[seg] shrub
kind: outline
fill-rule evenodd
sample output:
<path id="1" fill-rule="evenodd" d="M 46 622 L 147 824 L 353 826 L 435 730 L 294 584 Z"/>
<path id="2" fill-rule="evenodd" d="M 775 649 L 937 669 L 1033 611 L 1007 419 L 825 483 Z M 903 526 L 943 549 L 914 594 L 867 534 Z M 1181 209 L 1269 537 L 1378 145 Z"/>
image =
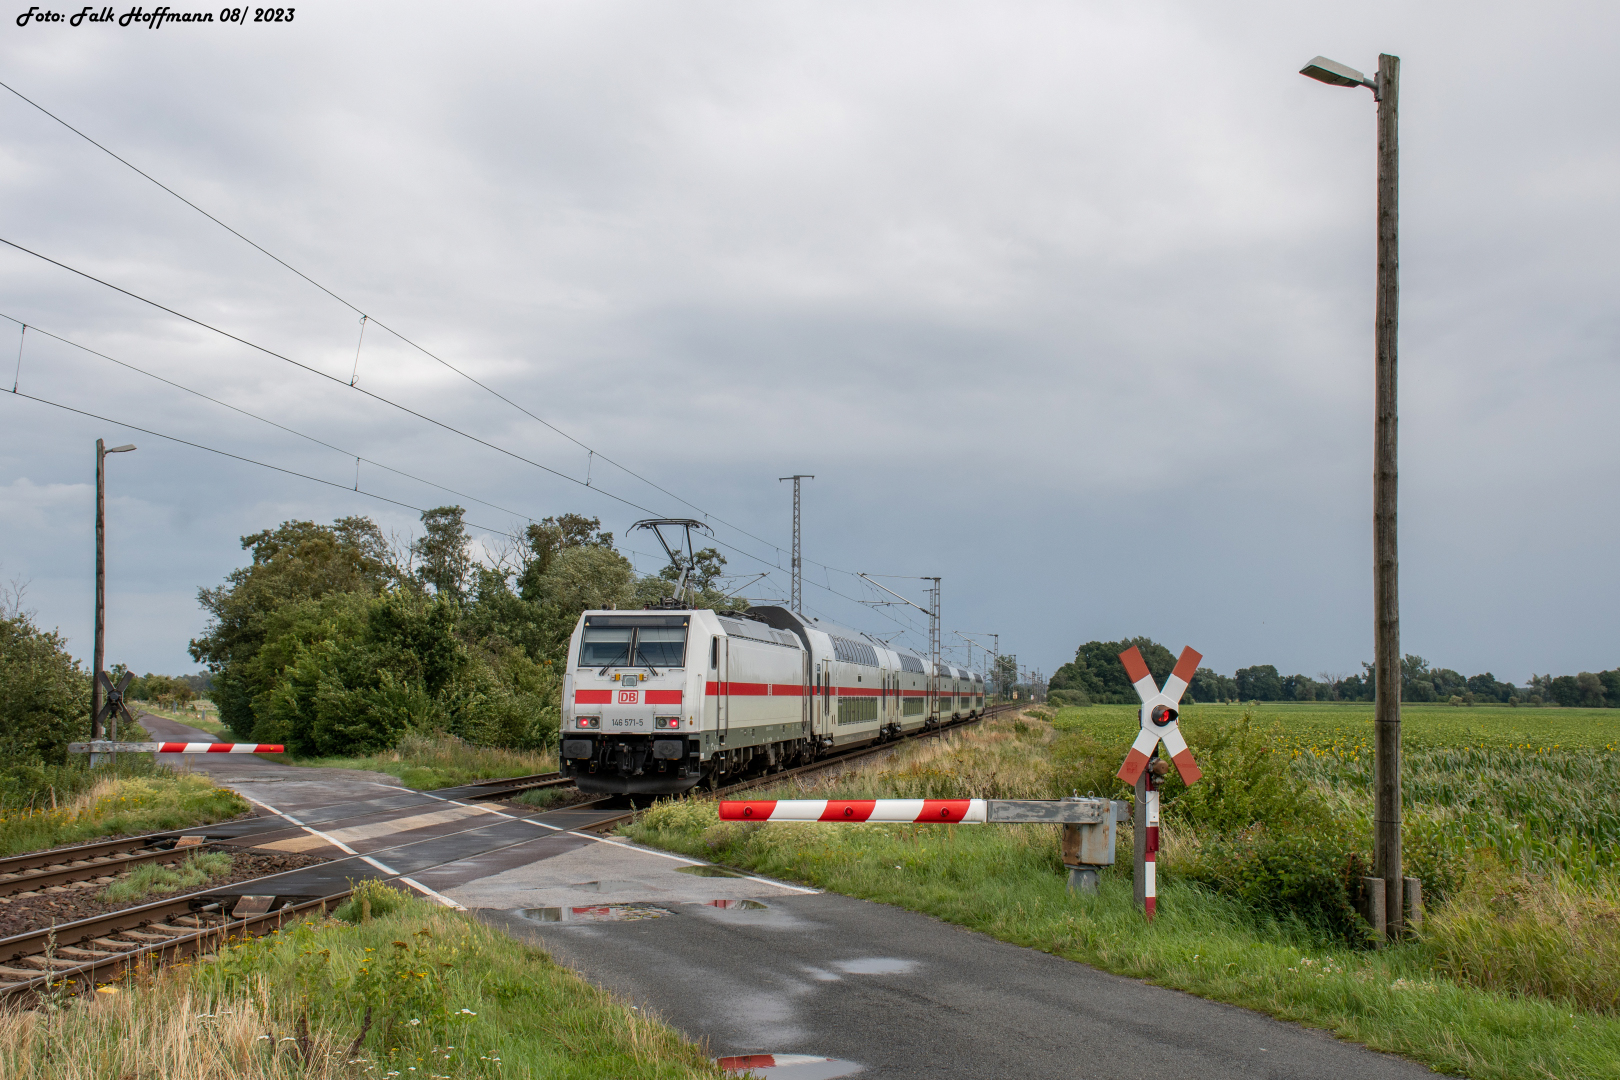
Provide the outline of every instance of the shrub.
<path id="1" fill-rule="evenodd" d="M 1173 864 L 1172 873 L 1242 900 L 1257 909 L 1279 915 L 1292 915 L 1316 933 L 1350 944 L 1366 943 L 1370 929 L 1357 912 L 1361 877 L 1370 873 L 1370 861 L 1353 845 L 1325 830 L 1273 832 L 1259 825 L 1237 834 L 1192 845 L 1190 857 Z"/>
<path id="2" fill-rule="evenodd" d="M 1218 834 L 1232 833 L 1260 823 L 1269 830 L 1309 830 L 1327 825 L 1332 818 L 1322 800 L 1291 770 L 1286 754 L 1279 749 L 1280 728 L 1274 724 L 1270 731 L 1258 730 L 1248 709 L 1235 721 L 1202 725 L 1186 733 L 1204 776 L 1189 790 L 1172 769 L 1161 796 L 1167 818 Z"/>
<path id="3" fill-rule="evenodd" d="M 57 633 L 40 630 L 26 613 L 0 619 L 0 767 L 13 766 L 62 765 L 66 760 L 68 742 L 89 736 L 90 675 L 66 651 L 64 639 Z"/>

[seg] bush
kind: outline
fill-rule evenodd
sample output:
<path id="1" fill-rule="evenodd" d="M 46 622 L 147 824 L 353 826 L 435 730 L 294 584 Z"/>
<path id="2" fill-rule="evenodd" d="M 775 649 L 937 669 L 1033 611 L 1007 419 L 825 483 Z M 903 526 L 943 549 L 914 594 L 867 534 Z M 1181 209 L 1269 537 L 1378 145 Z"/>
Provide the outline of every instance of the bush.
<path id="1" fill-rule="evenodd" d="M 1288 758 L 1279 749 L 1280 726 L 1275 725 L 1266 733 L 1254 726 L 1252 714 L 1247 710 L 1235 721 L 1200 726 L 1186 733 L 1204 777 L 1189 790 L 1172 769 L 1161 796 L 1167 818 L 1218 834 L 1232 833 L 1260 824 L 1271 830 L 1309 830 L 1327 825 L 1332 819 L 1322 799 L 1290 769 Z"/>
<path id="2" fill-rule="evenodd" d="M 1086 707 L 1091 705 L 1092 701 L 1085 691 L 1077 689 L 1061 689 L 1059 690 L 1050 690 L 1047 695 L 1047 699 L 1050 704 L 1060 707 Z"/>
<path id="3" fill-rule="evenodd" d="M 60 634 L 40 630 L 26 613 L 0 619 L 0 767 L 15 766 L 63 765 L 67 758 L 67 743 L 89 737 L 90 675 L 67 652 Z"/>
<path id="4" fill-rule="evenodd" d="M 1258 825 L 1231 837 L 1220 837 L 1191 846 L 1192 855 L 1171 865 L 1172 874 L 1193 880 L 1271 914 L 1295 917 L 1314 932 L 1348 944 L 1366 944 L 1370 929 L 1358 913 L 1361 877 L 1370 874 L 1370 861 L 1354 845 L 1328 831 L 1271 831 Z"/>

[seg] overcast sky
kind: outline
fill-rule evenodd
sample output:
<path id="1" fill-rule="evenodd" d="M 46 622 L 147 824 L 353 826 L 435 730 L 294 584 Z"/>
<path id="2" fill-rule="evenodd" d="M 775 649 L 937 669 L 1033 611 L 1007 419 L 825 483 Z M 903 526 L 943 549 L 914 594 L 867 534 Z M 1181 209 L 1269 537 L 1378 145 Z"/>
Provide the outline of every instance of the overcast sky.
<path id="1" fill-rule="evenodd" d="M 94 439 L 140 446 L 108 461 L 109 660 L 163 673 L 196 670 L 184 646 L 205 624 L 194 594 L 245 561 L 237 538 L 285 520 L 366 513 L 405 536 L 417 514 L 356 492 L 355 455 L 464 493 L 464 499 L 366 463 L 358 487 L 414 507 L 461 502 L 482 533 L 569 510 L 598 516 L 617 535 L 644 513 L 710 515 L 732 571 L 772 571 L 748 596 L 785 594 L 792 472 L 804 473 L 805 604 L 812 612 L 925 646 L 922 617 L 856 603 L 879 595 L 847 572 L 943 576 L 945 631 L 999 632 L 1001 648 L 1050 673 L 1084 640 L 1140 634 L 1201 650 L 1218 671 L 1271 662 L 1287 673 L 1352 672 L 1370 658 L 1374 104 L 1369 91 L 1329 88 L 1296 74 L 1318 52 L 1371 73 L 1381 50 L 1402 56 L 1401 596 L 1403 649 L 1449 667 L 1511 679 L 1620 666 L 1615 527 L 1620 124 L 1610 72 L 1620 10 L 1606 3 L 715 3 L 311 4 L 286 25 L 16 26 L 17 1 L 0 24 L 0 78 L 350 303 L 576 439 L 566 439 L 371 323 L 361 345 L 359 315 L 17 98 L 0 90 L 0 237 L 332 376 L 324 378 L 11 248 L 0 247 L 0 314 L 4 383 L 32 395 L 331 481 L 328 487 L 0 393 L 0 578 L 28 581 L 27 604 L 88 658 L 93 617 Z M 45 336 L 35 327 L 331 444 L 331 450 Z M 348 388 L 362 389 L 494 444 L 511 457 Z M 658 568 L 645 534 L 628 544 L 641 571 Z M 920 602 L 921 582 L 886 582 Z"/>

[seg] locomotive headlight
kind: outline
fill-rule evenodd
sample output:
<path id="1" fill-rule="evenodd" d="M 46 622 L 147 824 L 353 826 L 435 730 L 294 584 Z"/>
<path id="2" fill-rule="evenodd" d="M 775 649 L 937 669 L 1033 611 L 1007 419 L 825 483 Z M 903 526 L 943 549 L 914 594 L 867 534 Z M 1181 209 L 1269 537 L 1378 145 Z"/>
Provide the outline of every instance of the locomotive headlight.
<path id="1" fill-rule="evenodd" d="M 579 729 L 596 729 L 600 727 L 600 716 L 581 716 L 577 717 L 576 724 Z"/>
<path id="2" fill-rule="evenodd" d="M 680 724 L 680 718 L 677 716 L 668 716 L 664 717 L 655 717 L 654 725 L 655 729 L 677 729 Z"/>

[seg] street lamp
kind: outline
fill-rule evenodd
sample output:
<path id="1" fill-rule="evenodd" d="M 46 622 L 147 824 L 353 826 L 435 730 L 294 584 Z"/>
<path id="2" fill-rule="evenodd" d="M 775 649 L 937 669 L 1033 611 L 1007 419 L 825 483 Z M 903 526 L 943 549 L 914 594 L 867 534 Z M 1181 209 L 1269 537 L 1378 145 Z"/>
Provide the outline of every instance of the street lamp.
<path id="1" fill-rule="evenodd" d="M 103 439 L 96 440 L 96 523 L 95 624 L 91 707 L 91 740 L 103 739 L 101 719 L 105 624 L 105 460 L 107 454 L 132 451 L 138 448 L 132 444 L 106 449 Z"/>
<path id="2" fill-rule="evenodd" d="M 1376 927 L 1391 937 L 1401 934 L 1404 909 L 1401 839 L 1400 722 L 1401 667 L 1399 641 L 1397 531 L 1397 340 L 1398 318 L 1398 147 L 1397 116 L 1400 58 L 1381 53 L 1377 76 L 1370 80 L 1360 72 L 1318 55 L 1300 73 L 1329 85 L 1372 88 L 1377 105 L 1377 271 L 1375 323 L 1374 566 L 1375 618 L 1375 801 L 1374 876 L 1384 880 L 1385 927 Z"/>

